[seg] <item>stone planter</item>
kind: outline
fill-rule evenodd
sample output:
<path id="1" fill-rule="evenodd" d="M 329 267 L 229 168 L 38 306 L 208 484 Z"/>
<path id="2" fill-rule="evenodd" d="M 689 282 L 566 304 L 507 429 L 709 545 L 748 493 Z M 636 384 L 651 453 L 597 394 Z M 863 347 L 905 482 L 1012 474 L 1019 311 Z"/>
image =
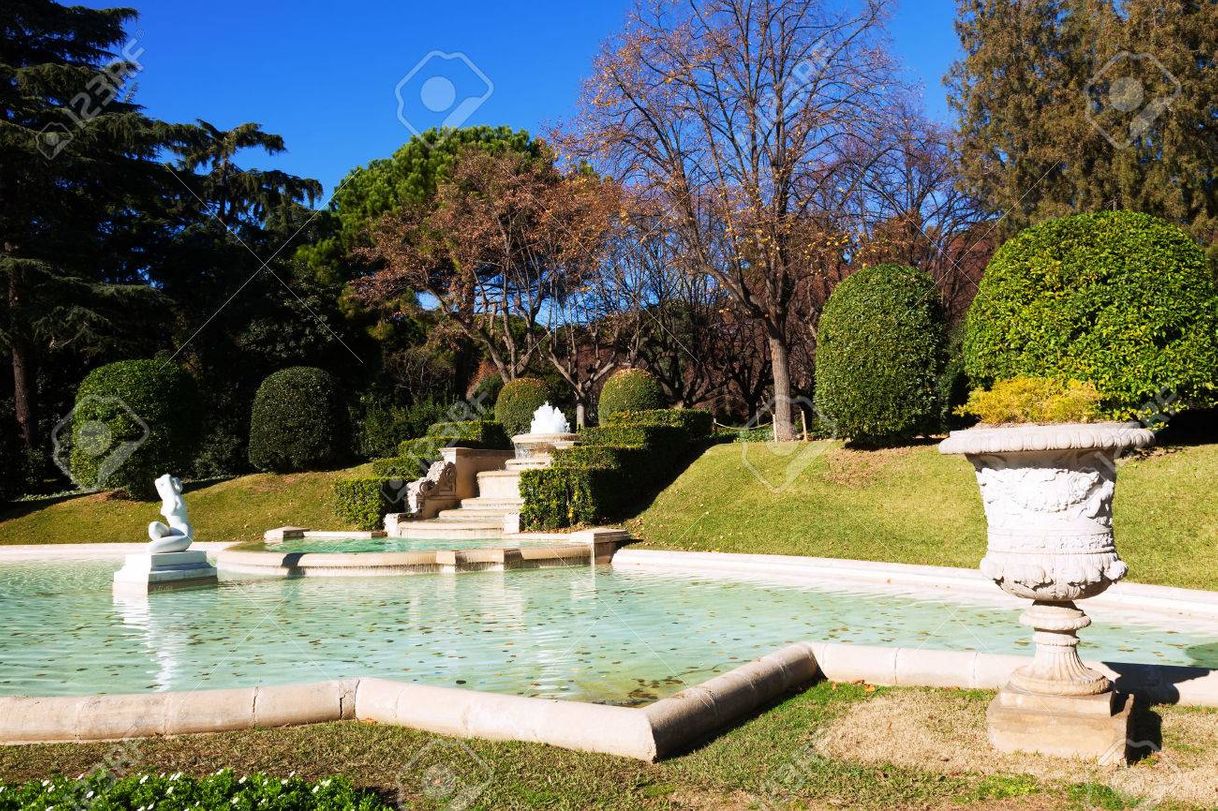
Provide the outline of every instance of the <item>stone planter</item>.
<path id="1" fill-rule="evenodd" d="M 979 568 L 1008 594 L 1034 601 L 1021 618 L 1021 623 L 1034 629 L 1035 654 L 1031 663 L 1016 670 L 995 703 L 1008 710 L 1056 713 L 1079 711 L 1099 717 L 1096 707 L 1105 702 L 1115 707 L 1108 678 L 1084 665 L 1077 652 L 1077 632 L 1091 622 L 1073 601 L 1097 595 L 1126 574 L 1127 568 L 1117 554 L 1112 526 L 1112 506 L 1116 480 L 1116 458 L 1126 450 L 1152 445 L 1154 434 L 1135 423 L 1098 423 L 983 427 L 953 432 L 940 446 L 940 453 L 965 455 L 975 468 L 988 524 L 988 548 Z M 1072 747 L 1067 740 L 1062 751 L 1027 745 L 1004 747 L 1071 754 L 1094 754 L 1095 745 Z M 1093 697 L 1090 711 L 1078 703 L 1033 701 L 1037 699 Z M 995 735 L 995 708 L 991 706 L 991 740 L 1001 746 Z"/>

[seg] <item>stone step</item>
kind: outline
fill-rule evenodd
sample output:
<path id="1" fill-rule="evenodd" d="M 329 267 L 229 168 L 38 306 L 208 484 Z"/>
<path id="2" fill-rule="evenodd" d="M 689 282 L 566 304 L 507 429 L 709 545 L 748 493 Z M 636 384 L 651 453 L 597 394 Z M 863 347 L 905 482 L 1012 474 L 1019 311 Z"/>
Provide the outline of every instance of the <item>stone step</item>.
<path id="1" fill-rule="evenodd" d="M 514 471 L 485 471 L 478 474 L 478 495 L 482 498 L 505 499 L 520 500 L 519 484 L 519 473 Z"/>
<path id="2" fill-rule="evenodd" d="M 502 536 L 502 526 L 492 529 L 456 522 L 442 522 L 431 520 L 421 521 L 405 522 L 399 525 L 398 537 L 425 539 L 495 539 Z"/>
<path id="3" fill-rule="evenodd" d="M 504 515 L 519 511 L 520 507 L 508 508 L 473 508 L 463 507 L 458 509 L 442 510 L 437 514 L 436 519 L 447 521 L 474 521 L 478 522 L 489 521 L 497 521 L 501 526 Z"/>
<path id="4" fill-rule="evenodd" d="M 456 527 L 467 527 L 473 529 L 502 529 L 503 521 L 503 515 L 487 516 L 476 516 L 464 514 L 460 511 L 454 511 L 448 516 L 442 515 L 430 520 L 437 525 Z"/>
<path id="5" fill-rule="evenodd" d="M 488 510 L 500 510 L 506 512 L 517 512 L 523 505 L 522 499 L 506 498 L 476 497 L 462 500 L 460 506 L 465 509 Z"/>

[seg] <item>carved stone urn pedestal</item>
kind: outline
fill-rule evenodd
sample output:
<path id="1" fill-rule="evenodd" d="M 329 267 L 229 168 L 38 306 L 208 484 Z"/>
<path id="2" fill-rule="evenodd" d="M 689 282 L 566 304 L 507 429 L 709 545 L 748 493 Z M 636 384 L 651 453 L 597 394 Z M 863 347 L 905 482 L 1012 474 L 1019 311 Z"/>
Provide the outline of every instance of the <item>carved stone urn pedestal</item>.
<path id="1" fill-rule="evenodd" d="M 1019 621 L 1032 628 L 1036 648 L 1032 662 L 1016 670 L 986 712 L 990 743 L 1002 751 L 1027 751 L 1112 762 L 1125 759 L 1131 697 L 1116 695 L 1108 678 L 1085 665 L 1077 653 L 1077 632 L 1091 622 L 1073 601 L 1098 595 L 1125 575 L 1127 568 L 1117 555 L 1112 528 L 1112 507 L 1116 476 L 1116 458 L 1125 450 L 1152 445 L 1155 435 L 1133 422 L 980 427 L 954 432 L 940 445 L 940 453 L 965 455 L 975 468 L 988 524 L 988 550 L 979 568 L 1007 593 L 1033 601 Z"/>

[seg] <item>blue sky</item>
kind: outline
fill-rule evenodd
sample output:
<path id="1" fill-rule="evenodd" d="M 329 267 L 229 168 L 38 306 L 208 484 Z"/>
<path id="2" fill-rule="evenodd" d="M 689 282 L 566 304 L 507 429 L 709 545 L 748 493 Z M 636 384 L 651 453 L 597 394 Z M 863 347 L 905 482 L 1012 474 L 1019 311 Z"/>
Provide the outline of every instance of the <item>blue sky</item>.
<path id="1" fill-rule="evenodd" d="M 395 88 L 407 76 L 405 118 L 421 130 L 455 112 L 468 124 L 504 124 L 537 132 L 571 114 L 581 83 L 602 40 L 619 29 L 631 0 L 560 0 L 412 2 L 387 0 L 268 2 L 264 0 L 126 0 L 126 4 L 84 0 L 89 6 L 134 5 L 142 16 L 133 31 L 141 49 L 137 98 L 155 118 L 186 122 L 200 116 L 223 128 L 251 120 L 284 137 L 289 151 L 274 159 L 243 155 L 244 164 L 279 168 L 323 181 L 327 197 L 350 168 L 389 154 L 412 134 L 399 119 Z M 927 111 L 937 119 L 949 120 L 941 80 L 957 53 L 953 0 L 906 0 L 895 7 L 890 27 L 893 49 L 912 80 L 924 88 Z M 411 76 L 412 69 L 432 51 L 466 54 L 471 65 L 450 58 L 443 73 L 458 78 L 450 84 L 428 80 L 434 72 L 425 65 Z M 480 99 L 490 93 L 468 116 L 459 108 L 462 98 Z M 444 112 L 440 117 L 418 104 L 422 97 Z M 452 107 L 444 106 L 451 94 L 457 97 Z"/>

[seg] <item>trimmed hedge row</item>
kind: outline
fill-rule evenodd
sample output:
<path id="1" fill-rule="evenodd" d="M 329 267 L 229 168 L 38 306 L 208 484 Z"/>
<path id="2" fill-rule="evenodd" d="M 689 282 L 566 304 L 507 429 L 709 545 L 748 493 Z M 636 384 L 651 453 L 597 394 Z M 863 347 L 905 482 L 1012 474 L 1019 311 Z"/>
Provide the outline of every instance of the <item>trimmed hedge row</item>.
<path id="1" fill-rule="evenodd" d="M 646 410 L 635 415 L 617 414 L 610 424 L 580 432 L 580 445 L 554 452 L 552 467 L 522 472 L 520 488 L 524 503 L 521 514 L 522 527 L 533 530 L 554 530 L 582 524 L 597 524 L 622 516 L 637 499 L 639 494 L 663 482 L 687 455 L 692 445 L 705 439 L 707 434 L 698 435 L 684 427 L 691 424 L 698 433 L 709 424 L 709 417 L 688 416 L 679 411 Z"/>
<path id="2" fill-rule="evenodd" d="M 426 436 L 400 443 L 397 456 L 375 460 L 371 464 L 371 475 L 340 480 L 334 484 L 336 511 L 340 517 L 365 529 L 377 529 L 384 515 L 402 508 L 400 497 L 406 483 L 425 474 L 430 464 L 442 458 L 441 449 L 445 447 L 457 447 L 487 449 L 511 449 L 511 444 L 502 424 L 488 420 L 438 422 L 428 428 Z"/>
<path id="3" fill-rule="evenodd" d="M 333 486 L 335 513 L 344 521 L 355 525 L 358 529 L 367 530 L 379 529 L 384 516 L 393 511 L 396 504 L 390 496 L 404 489 L 405 477 L 373 475 L 347 478 L 336 481 Z"/>
<path id="4" fill-rule="evenodd" d="M 608 426 L 617 426 L 621 425 L 636 426 L 674 427 L 684 429 L 693 440 L 700 440 L 709 437 L 713 430 L 713 416 L 711 412 L 698 409 L 646 409 L 634 411 L 623 411 L 611 415 L 603 422 Z"/>

